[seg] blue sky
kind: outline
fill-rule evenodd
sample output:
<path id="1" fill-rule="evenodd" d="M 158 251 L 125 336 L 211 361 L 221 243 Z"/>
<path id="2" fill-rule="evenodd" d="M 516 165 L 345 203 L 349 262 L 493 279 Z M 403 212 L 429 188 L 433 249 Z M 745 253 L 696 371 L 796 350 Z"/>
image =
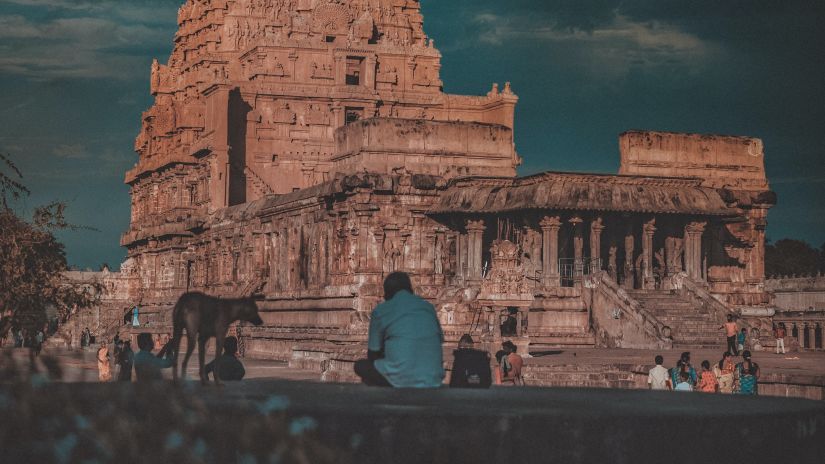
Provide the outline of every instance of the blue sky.
<path id="1" fill-rule="evenodd" d="M 516 119 L 517 149 L 525 161 L 519 172 L 527 174 L 545 170 L 616 172 L 618 165 L 617 134 L 630 128 L 756 136 L 765 140 L 768 175 L 780 202 L 769 215 L 769 238 L 800 238 L 818 247 L 825 242 L 825 48 L 825 2 L 804 0 L 763 1 L 657 0 L 612 1 L 604 0 L 422 0 L 426 29 L 444 55 L 442 75 L 448 93 L 485 94 L 493 82 L 511 81 L 520 98 Z M 63 233 L 71 264 L 94 268 L 104 261 L 116 266 L 126 255 L 117 242 L 129 223 L 129 197 L 122 175 L 137 160 L 132 148 L 142 112 L 152 103 L 148 90 L 151 59 L 167 60 L 176 26 L 177 0 L 0 0 L 0 151 L 10 155 L 20 167 L 33 194 L 19 205 L 21 211 L 55 199 L 70 201 L 69 217 L 74 223 L 95 227 L 99 232 Z"/>

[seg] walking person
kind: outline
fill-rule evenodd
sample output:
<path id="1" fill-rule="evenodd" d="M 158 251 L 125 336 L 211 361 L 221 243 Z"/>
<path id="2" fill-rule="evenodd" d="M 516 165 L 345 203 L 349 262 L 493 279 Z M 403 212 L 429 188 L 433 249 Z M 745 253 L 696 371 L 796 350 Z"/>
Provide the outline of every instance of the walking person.
<path id="1" fill-rule="evenodd" d="M 656 366 L 649 371 L 648 380 L 649 389 L 654 390 L 672 390 L 672 384 L 669 376 L 668 369 L 663 367 L 663 357 L 660 355 L 656 355 L 655 360 Z"/>
<path id="2" fill-rule="evenodd" d="M 122 343 L 122 347 L 119 351 L 117 358 L 117 363 L 119 367 L 119 373 L 118 371 L 117 381 L 124 382 L 131 382 L 132 378 L 132 369 L 134 362 L 134 354 L 131 348 L 131 341 L 128 340 Z"/>
<path id="3" fill-rule="evenodd" d="M 108 382 L 112 380 L 111 368 L 109 358 L 109 351 L 105 341 L 103 341 L 97 353 L 97 358 L 99 374 L 99 378 L 100 382 Z"/>
<path id="4" fill-rule="evenodd" d="M 737 364 L 735 370 L 736 386 L 736 393 L 743 395 L 758 395 L 758 380 L 761 374 L 758 364 L 752 361 L 750 350 L 745 350 L 742 355 L 744 361 Z"/>
<path id="5" fill-rule="evenodd" d="M 35 336 L 34 343 L 35 356 L 39 356 L 40 355 L 42 348 L 42 346 L 45 340 L 45 335 L 43 331 L 42 330 L 38 330 Z"/>
<path id="6" fill-rule="evenodd" d="M 727 322 L 722 325 L 719 329 L 724 329 L 726 334 L 727 340 L 727 349 L 730 354 L 734 356 L 738 356 L 739 352 L 736 345 L 737 337 L 738 330 L 736 322 L 733 321 L 733 316 L 729 314 L 727 317 Z"/>
<path id="7" fill-rule="evenodd" d="M 735 366 L 732 360 L 730 353 L 724 351 L 722 358 L 716 366 L 714 366 L 714 373 L 716 376 L 719 387 L 719 392 L 725 394 L 730 394 L 734 392 L 735 381 L 734 376 Z"/>
<path id="8" fill-rule="evenodd" d="M 785 323 L 780 323 L 774 327 L 774 335 L 776 342 L 776 354 L 786 354 L 784 343 L 784 339 L 786 335 Z"/>
<path id="9" fill-rule="evenodd" d="M 354 367 L 355 372 L 366 385 L 404 388 L 434 388 L 442 386 L 444 376 L 442 347 L 443 333 L 433 305 L 413 293 L 409 275 L 402 272 L 393 272 L 387 276 L 384 282 L 384 302 L 376 306 L 371 315 L 369 330 L 367 359 L 357 360 Z"/>
<path id="10" fill-rule="evenodd" d="M 747 340 L 747 330 L 746 328 L 742 328 L 738 334 L 737 337 L 737 347 L 739 352 L 741 352 L 745 350 L 747 346 L 746 344 Z"/>

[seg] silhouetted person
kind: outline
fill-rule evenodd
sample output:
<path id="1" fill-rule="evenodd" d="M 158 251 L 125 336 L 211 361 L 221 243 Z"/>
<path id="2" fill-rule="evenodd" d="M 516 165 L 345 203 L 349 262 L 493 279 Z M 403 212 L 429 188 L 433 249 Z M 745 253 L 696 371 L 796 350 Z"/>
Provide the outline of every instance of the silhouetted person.
<path id="1" fill-rule="evenodd" d="M 513 337 L 517 335 L 517 319 L 515 315 L 519 312 L 516 308 L 508 308 L 502 311 L 500 327 L 500 332 L 502 337 Z"/>
<path id="2" fill-rule="evenodd" d="M 132 369 L 135 356 L 131 347 L 131 341 L 128 340 L 124 342 L 123 341 L 117 357 L 117 363 L 119 366 L 119 370 L 117 380 L 119 381 L 130 382 L 132 379 Z"/>
<path id="3" fill-rule="evenodd" d="M 233 336 L 225 337 L 224 346 L 224 352 L 220 357 L 205 365 L 204 369 L 207 379 L 218 365 L 220 379 L 228 381 L 241 381 L 245 375 L 245 370 L 243 364 L 237 359 L 238 343 L 237 338 Z"/>
<path id="4" fill-rule="evenodd" d="M 171 368 L 173 363 L 171 357 L 171 350 L 165 350 L 167 357 L 163 357 L 164 350 L 157 357 L 151 352 L 154 348 L 154 343 L 151 333 L 139 333 L 137 341 L 140 350 L 134 357 L 134 368 L 138 383 L 158 380 L 162 379 L 161 369 Z"/>
<path id="5" fill-rule="evenodd" d="M 444 377 L 442 348 L 443 334 L 433 306 L 421 298 L 413 294 L 410 278 L 405 272 L 394 272 L 387 276 L 384 283 L 385 302 L 378 305 L 372 312 L 369 331 L 368 359 L 356 361 L 354 368 L 355 372 L 367 385 L 406 388 L 433 388 L 441 386 Z"/>
<path id="6" fill-rule="evenodd" d="M 492 377 L 490 365 L 490 355 L 486 352 L 474 349 L 474 342 L 472 338 L 469 334 L 464 334 L 460 339 L 458 345 L 458 349 L 454 351 L 454 359 L 450 381 L 450 388 L 489 388 L 492 383 Z"/>

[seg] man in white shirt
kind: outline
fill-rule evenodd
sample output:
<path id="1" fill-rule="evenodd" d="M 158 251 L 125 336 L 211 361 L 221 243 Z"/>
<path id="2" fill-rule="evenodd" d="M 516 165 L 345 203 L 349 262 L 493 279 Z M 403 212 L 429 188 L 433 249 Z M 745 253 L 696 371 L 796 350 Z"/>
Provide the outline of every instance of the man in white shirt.
<path id="1" fill-rule="evenodd" d="M 651 390 L 670 390 L 671 388 L 669 377 L 668 370 L 662 366 L 663 362 L 663 358 L 660 354 L 655 357 L 656 366 L 649 371 L 648 378 L 648 385 Z"/>

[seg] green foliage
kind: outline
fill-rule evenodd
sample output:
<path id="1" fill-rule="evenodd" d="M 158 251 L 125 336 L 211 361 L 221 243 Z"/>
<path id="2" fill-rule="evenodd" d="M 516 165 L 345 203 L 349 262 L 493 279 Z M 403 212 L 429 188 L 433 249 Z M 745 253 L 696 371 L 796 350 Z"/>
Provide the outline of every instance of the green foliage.
<path id="1" fill-rule="evenodd" d="M 765 258 L 766 273 L 768 276 L 813 275 L 824 270 L 822 265 L 823 261 L 822 250 L 817 250 L 803 241 L 791 239 L 782 239 L 773 244 L 766 245 Z"/>
<path id="2" fill-rule="evenodd" d="M 96 303 L 99 289 L 93 287 L 77 288 L 65 284 L 63 274 L 68 268 L 64 245 L 58 241 L 54 234 L 56 230 L 77 229 L 65 220 L 65 203 L 55 202 L 36 208 L 31 221 L 25 220 L 9 207 L 9 201 L 28 194 L 28 190 L 16 179 L 22 179 L 22 175 L 8 157 L 0 155 L 0 159 L 4 162 L 7 173 L 0 169 L 0 228 L 3 232 L 0 236 L 0 309 L 17 324 L 31 328 L 42 326 L 47 308 L 54 307 L 64 319 L 74 308 L 86 307 Z"/>

